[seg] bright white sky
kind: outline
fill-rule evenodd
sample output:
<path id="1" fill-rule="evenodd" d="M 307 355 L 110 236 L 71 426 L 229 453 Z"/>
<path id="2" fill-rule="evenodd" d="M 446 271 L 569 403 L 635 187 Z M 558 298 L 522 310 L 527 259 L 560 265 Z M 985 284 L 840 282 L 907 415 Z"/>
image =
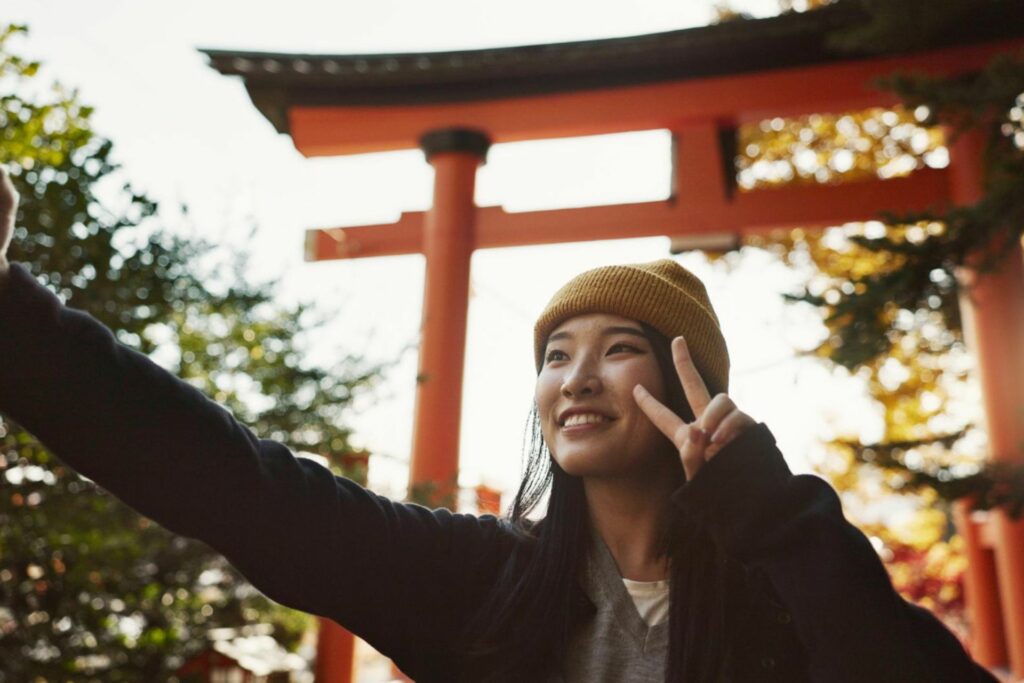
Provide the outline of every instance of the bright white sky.
<path id="1" fill-rule="evenodd" d="M 328 362 L 343 352 L 358 352 L 380 360 L 392 360 L 418 336 L 422 295 L 423 257 L 411 256 L 309 264 L 301 260 L 305 228 L 393 221 L 401 212 L 428 208 L 432 173 L 418 151 L 307 160 L 254 109 L 241 84 L 209 69 L 196 47 L 302 52 L 363 53 L 472 48 L 641 34 L 704 24 L 711 18 L 710 2 L 691 0 L 620 2 L 521 0 L 513 2 L 378 0 L 374 2 L 131 1 L 5 0 L 4 18 L 31 26 L 30 36 L 11 46 L 19 53 L 45 61 L 45 75 L 79 89 L 84 100 L 96 106 L 95 127 L 115 142 L 116 156 L 133 182 L 167 204 L 186 202 L 203 236 L 225 244 L 242 240 L 253 223 L 259 230 L 246 245 L 253 250 L 259 275 L 283 275 L 284 297 L 314 299 L 337 314 L 334 324 L 317 339 L 310 356 Z M 655 260 L 668 255 L 668 238 L 480 251 L 474 255 L 461 446 L 461 484 L 489 483 L 510 493 L 518 483 L 523 430 L 533 391 L 532 322 L 553 292 L 575 274 L 605 264 Z M 679 260 L 706 281 L 732 354 L 731 394 L 741 409 L 769 425 L 795 471 L 807 471 L 807 455 L 835 428 L 872 435 L 879 421 L 856 383 L 811 361 L 793 359 L 796 347 L 810 348 L 823 332 L 812 311 L 783 304 L 779 293 L 793 290 L 804 277 L 749 249 L 732 273 L 708 266 L 700 254 L 685 254 Z M 477 202 L 516 210 L 664 198 L 669 182 L 669 140 L 662 131 L 631 135 L 495 146 L 479 176 Z M 407 351 L 375 398 L 351 415 L 356 444 L 382 456 L 371 460 L 371 485 L 388 494 L 403 495 L 412 428 L 416 355 Z M 760 16 L 774 12 L 775 0 L 749 0 L 733 4 Z"/>

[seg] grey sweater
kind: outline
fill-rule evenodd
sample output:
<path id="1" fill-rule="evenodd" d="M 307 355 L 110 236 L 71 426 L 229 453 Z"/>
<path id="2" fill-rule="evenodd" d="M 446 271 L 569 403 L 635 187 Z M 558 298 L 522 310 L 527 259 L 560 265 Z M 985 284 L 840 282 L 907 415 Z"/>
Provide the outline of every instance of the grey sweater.
<path id="1" fill-rule="evenodd" d="M 579 627 L 572 637 L 564 665 L 565 683 L 586 683 L 597 681 L 608 683 L 661 683 L 664 679 L 664 670 L 668 647 L 668 620 L 649 627 L 643 620 L 625 586 L 613 557 L 598 533 L 590 533 L 589 551 L 582 573 L 582 585 L 587 596 L 596 608 L 593 616 Z"/>

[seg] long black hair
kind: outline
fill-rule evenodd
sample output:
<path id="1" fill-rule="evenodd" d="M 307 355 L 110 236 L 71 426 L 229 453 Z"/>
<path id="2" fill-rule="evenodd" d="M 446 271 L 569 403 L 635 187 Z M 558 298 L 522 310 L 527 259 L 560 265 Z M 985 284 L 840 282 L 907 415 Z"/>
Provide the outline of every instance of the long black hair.
<path id="1" fill-rule="evenodd" d="M 528 417 L 524 442 L 525 472 L 507 517 L 520 540 L 488 596 L 463 634 L 466 679 L 491 683 L 536 680 L 561 666 L 574 626 L 593 609 L 576 580 L 590 539 L 587 506 L 581 479 L 567 474 L 551 456 L 543 437 L 536 404 Z M 718 683 L 727 672 L 729 646 L 726 621 L 726 561 L 696 520 L 685 520 L 674 514 L 664 521 L 662 549 L 670 558 L 669 648 L 665 680 L 670 683 Z M 669 338 L 641 321 L 666 386 L 667 405 L 689 422 L 694 418 L 674 366 Z M 539 522 L 527 518 L 549 492 L 546 515 Z M 677 474 L 679 486 L 685 483 L 685 474 L 680 462 Z"/>

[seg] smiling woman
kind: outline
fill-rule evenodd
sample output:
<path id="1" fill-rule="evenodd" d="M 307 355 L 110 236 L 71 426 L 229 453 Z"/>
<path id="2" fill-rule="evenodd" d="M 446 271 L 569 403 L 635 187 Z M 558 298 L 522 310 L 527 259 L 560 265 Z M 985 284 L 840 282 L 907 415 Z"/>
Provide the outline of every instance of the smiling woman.
<path id="1" fill-rule="evenodd" d="M 372 644 L 420 683 L 455 681 L 672 683 L 844 681 L 994 682 L 931 614 L 899 597 L 867 538 L 845 520 L 836 493 L 817 476 L 791 474 L 768 429 L 739 410 L 728 397 L 728 352 L 703 283 L 672 260 L 602 268 L 581 274 L 557 292 L 534 326 L 538 378 L 527 467 L 509 518 L 467 515 L 388 500 L 252 432 L 188 384 L 124 345 L 94 318 L 67 307 L 18 263 L 5 266 L 17 200 L 4 170 L 0 172 L 0 410 L 36 435 L 62 460 L 159 524 L 220 550 L 261 592 L 284 604 L 333 619 Z M 549 492 L 547 511 L 538 522 L 527 517 Z"/>
<path id="2" fill-rule="evenodd" d="M 536 400 L 545 441 L 557 463 L 567 474 L 593 479 L 615 478 L 621 481 L 636 481 L 642 490 L 657 481 L 667 481 L 664 475 L 677 468 L 671 445 L 642 411 L 632 393 L 638 384 L 650 387 L 656 396 L 664 399 L 664 385 L 651 343 L 637 321 L 609 314 L 596 313 L 574 317 L 561 324 L 549 338 L 543 368 L 537 379 Z"/>
<path id="3" fill-rule="evenodd" d="M 523 539 L 463 636 L 475 680 L 626 681 L 992 681 L 934 617 L 899 598 L 866 538 L 845 521 L 835 493 L 819 477 L 791 475 L 767 428 L 739 410 L 727 395 L 729 358 L 716 315 L 702 283 L 676 262 L 669 260 L 600 268 L 578 275 L 555 294 L 535 324 L 536 393 L 526 471 L 511 512 L 512 527 Z M 546 515 L 537 523 L 527 518 L 549 492 Z"/>

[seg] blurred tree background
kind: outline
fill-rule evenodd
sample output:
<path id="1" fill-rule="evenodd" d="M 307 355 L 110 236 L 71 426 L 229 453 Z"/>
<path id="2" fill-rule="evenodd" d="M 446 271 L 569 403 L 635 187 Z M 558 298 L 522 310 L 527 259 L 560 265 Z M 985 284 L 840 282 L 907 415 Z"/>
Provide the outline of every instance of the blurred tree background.
<path id="1" fill-rule="evenodd" d="M 347 355 L 334 368 L 310 367 L 303 363 L 303 340 L 326 318 L 306 303 L 288 307 L 275 303 L 275 282 L 253 284 L 246 274 L 246 255 L 174 235 L 163 226 L 170 214 L 127 183 L 111 158 L 112 142 L 91 130 L 91 111 L 75 93 L 40 80 L 38 65 L 20 58 L 11 46 L 26 28 L 0 27 L 0 162 L 8 165 L 22 200 L 17 227 L 9 259 L 23 263 L 71 306 L 84 310 L 115 331 L 120 341 L 147 354 L 218 401 L 261 436 L 280 440 L 295 451 L 322 455 L 339 472 L 365 482 L 365 472 L 344 469 L 352 451 L 343 418 L 356 393 L 370 389 L 383 369 Z M 272 603 L 253 589 L 219 556 L 202 544 L 170 534 L 64 466 L 19 425 L 4 419 L 0 428 L 0 681 L 167 681 L 186 658 L 205 648 L 211 628 L 271 623 L 275 639 L 294 650 L 310 618 Z"/>
<path id="2" fill-rule="evenodd" d="M 737 133 L 737 181 L 740 191 L 797 183 L 828 183 L 903 176 L 920 169 L 947 167 L 951 142 L 959 135 L 980 133 L 987 142 L 985 196 L 973 205 L 845 225 L 823 230 L 796 230 L 746 239 L 743 245 L 770 251 L 787 264 L 807 269 L 811 274 L 803 289 L 787 298 L 817 308 L 826 331 L 817 347 L 802 351 L 831 366 L 835 374 L 861 381 L 879 411 L 881 437 L 863 443 L 859 435 L 840 435 L 827 446 L 826 455 L 816 466 L 840 492 L 853 520 L 874 540 L 901 594 L 933 610 L 961 635 L 965 633 L 961 576 L 965 567 L 961 540 L 951 525 L 951 501 L 968 495 L 983 509 L 1001 505 L 1018 515 L 1024 502 L 1024 470 L 986 464 L 986 444 L 978 410 L 979 389 L 971 379 L 972 360 L 963 342 L 955 270 L 969 261 L 987 268 L 997 263 L 1007 240 L 1020 238 L 1024 224 L 1024 55 L 1005 55 L 977 73 L 953 80 L 894 73 L 879 85 L 896 94 L 904 106 L 788 119 L 778 118 L 742 126 Z M 938 46 L 974 12 L 1006 4 L 1004 0 L 949 0 L 940 4 L 924 0 L 841 0 L 861 4 L 866 20 L 860 27 L 830 36 L 832 47 L 862 54 Z M 901 526 L 892 528 L 862 514 L 894 496 L 912 500 L 916 512 Z M 780 0 L 780 11 L 811 11 L 834 3 L 827 0 Z M 717 5 L 721 20 L 743 20 L 726 2 Z M 741 253 L 718 255 L 726 268 L 742 264 Z"/>

